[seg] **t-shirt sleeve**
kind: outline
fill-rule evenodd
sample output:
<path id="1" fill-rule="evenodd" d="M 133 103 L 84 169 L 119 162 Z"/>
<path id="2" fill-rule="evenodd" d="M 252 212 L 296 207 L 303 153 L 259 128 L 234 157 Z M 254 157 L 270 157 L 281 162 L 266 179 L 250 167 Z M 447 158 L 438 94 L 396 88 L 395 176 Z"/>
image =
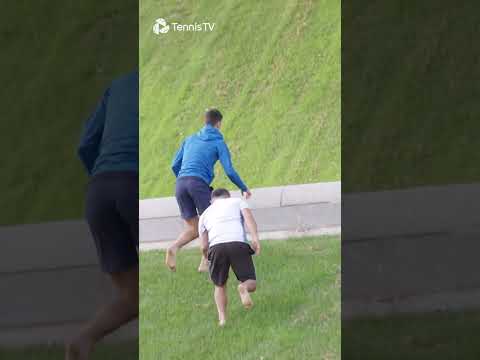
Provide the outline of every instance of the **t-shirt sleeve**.
<path id="1" fill-rule="evenodd" d="M 247 202 L 243 200 L 240 200 L 239 204 L 240 208 L 240 210 L 247 209 L 249 209 L 250 208 Z"/>

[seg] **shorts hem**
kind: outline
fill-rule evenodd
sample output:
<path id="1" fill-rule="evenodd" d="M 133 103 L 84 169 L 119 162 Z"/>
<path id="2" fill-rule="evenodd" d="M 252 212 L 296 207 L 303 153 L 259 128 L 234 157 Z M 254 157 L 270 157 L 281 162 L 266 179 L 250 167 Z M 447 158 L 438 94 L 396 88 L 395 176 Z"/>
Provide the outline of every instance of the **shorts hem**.
<path id="1" fill-rule="evenodd" d="M 126 272 L 133 269 L 134 268 L 139 266 L 139 264 L 138 260 L 136 261 L 132 261 L 128 263 L 123 264 L 116 266 L 101 266 L 103 272 L 109 274 L 121 273 Z"/>
<path id="2" fill-rule="evenodd" d="M 256 280 L 256 275 L 249 275 L 247 276 L 243 276 L 240 278 L 238 278 L 236 279 L 240 282 L 244 282 L 248 280 L 252 280 L 256 281 L 257 279 Z"/>
<path id="3" fill-rule="evenodd" d="M 190 220 L 196 217 L 200 217 L 199 216 L 198 214 L 192 215 L 182 215 L 181 213 L 181 218 L 184 220 Z"/>

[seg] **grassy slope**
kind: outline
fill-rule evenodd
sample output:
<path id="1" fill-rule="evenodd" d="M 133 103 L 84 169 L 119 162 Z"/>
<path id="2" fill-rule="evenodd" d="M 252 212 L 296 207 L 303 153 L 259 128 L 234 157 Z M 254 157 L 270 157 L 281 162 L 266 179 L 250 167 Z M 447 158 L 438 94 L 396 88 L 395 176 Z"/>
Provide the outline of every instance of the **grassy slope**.
<path id="1" fill-rule="evenodd" d="M 119 2 L 114 0 L 73 2 L 40 0 L 32 2 L 20 1 L 5 2 L 0 13 L 0 43 L 2 47 L 0 82 L 1 115 L 0 132 L 3 136 L 0 145 L 0 151 L 2 155 L 0 185 L 2 192 L 0 199 L 0 224 L 26 223 L 82 217 L 85 177 L 83 169 L 76 155 L 76 148 L 83 123 L 96 105 L 108 83 L 116 76 L 130 70 L 136 59 L 136 54 L 125 53 L 125 44 L 135 42 L 137 33 L 129 31 L 129 16 L 135 8 L 135 1 Z"/>
<path id="2" fill-rule="evenodd" d="M 140 24 L 141 116 L 141 196 L 146 197 L 171 195 L 174 181 L 169 165 L 178 146 L 184 137 L 197 131 L 201 125 L 203 109 L 215 105 L 225 113 L 223 132 L 231 149 L 235 166 L 250 187 L 335 180 L 340 178 L 340 1 L 334 0 L 243 1 L 229 0 L 220 2 L 211 0 L 161 1 L 142 0 Z M 161 16 L 182 23 L 210 21 L 217 24 L 212 33 L 192 33 L 170 32 L 163 36 L 155 36 L 151 31 L 154 19 Z M 231 185 L 222 174 L 213 185 Z M 221 174 L 217 167 L 216 175 Z"/>
<path id="3" fill-rule="evenodd" d="M 478 53 L 472 53 L 479 35 L 478 18 L 471 3 L 463 3 L 453 8 L 444 0 L 433 3 L 421 2 L 395 1 L 371 1 L 367 6 L 360 2 L 350 2 L 342 8 L 344 46 L 342 50 L 342 113 L 343 191 L 358 191 L 402 188 L 431 184 L 468 183 L 480 180 L 480 153 L 478 149 L 478 135 L 480 128 L 478 117 L 478 104 L 479 82 L 472 79 L 479 78 Z"/>
<path id="4" fill-rule="evenodd" d="M 449 313 L 439 313 L 418 315 L 398 316 L 388 318 L 356 320 L 342 323 L 342 355 L 348 360 L 381 360 L 385 359 L 398 360 L 439 360 L 462 359 L 480 359 L 480 348 L 478 344 L 478 335 L 480 328 L 480 312 Z"/>
<path id="5" fill-rule="evenodd" d="M 213 360 L 222 359 L 265 359 L 283 360 L 288 359 L 340 359 L 340 243 L 337 237 L 323 237 L 288 241 L 263 242 L 263 252 L 255 261 L 259 281 L 258 290 L 253 296 L 255 307 L 248 313 L 241 306 L 235 291 L 236 278 L 230 273 L 229 288 L 229 322 L 224 330 L 217 327 L 216 312 L 213 300 L 213 287 L 207 275 L 196 273 L 196 267 L 200 258 L 198 250 L 181 251 L 177 273 L 170 273 L 163 264 L 164 252 L 149 252 L 141 254 L 140 352 L 142 360 L 205 359 Z"/>

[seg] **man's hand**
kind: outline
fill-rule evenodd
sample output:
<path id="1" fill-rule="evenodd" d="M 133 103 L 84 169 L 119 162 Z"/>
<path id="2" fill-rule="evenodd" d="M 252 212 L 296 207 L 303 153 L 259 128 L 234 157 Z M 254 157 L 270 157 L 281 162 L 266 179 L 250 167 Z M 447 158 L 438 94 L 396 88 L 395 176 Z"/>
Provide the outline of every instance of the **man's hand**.
<path id="1" fill-rule="evenodd" d="M 243 199 L 248 199 L 252 196 L 252 192 L 251 194 L 250 190 L 247 189 L 246 191 L 242 191 L 242 196 L 245 198 Z"/>
<path id="2" fill-rule="evenodd" d="M 259 256 L 258 255 L 260 254 L 261 250 L 260 242 L 258 240 L 257 238 L 257 240 L 253 240 L 252 243 L 252 248 L 255 252 L 255 255 Z"/>

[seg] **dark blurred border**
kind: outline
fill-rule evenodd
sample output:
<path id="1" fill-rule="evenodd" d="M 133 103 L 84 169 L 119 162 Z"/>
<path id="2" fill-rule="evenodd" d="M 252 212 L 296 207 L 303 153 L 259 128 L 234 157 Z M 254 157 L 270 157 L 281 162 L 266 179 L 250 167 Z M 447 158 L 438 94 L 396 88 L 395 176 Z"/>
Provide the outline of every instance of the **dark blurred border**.
<path id="1" fill-rule="evenodd" d="M 480 52 L 476 44 L 480 30 L 478 23 L 478 4 L 471 2 L 424 1 L 416 2 L 395 1 L 379 2 L 343 1 L 342 6 L 342 359 L 476 359 L 480 354 L 478 346 L 471 339 L 472 329 L 478 329 L 477 317 L 480 312 L 480 280 L 477 256 L 480 250 L 478 220 L 480 209 L 480 173 L 477 135 L 480 129 L 478 96 L 480 88 L 478 81 Z"/>
<path id="2" fill-rule="evenodd" d="M 98 304 L 111 295 L 107 282 L 99 269 L 92 239 L 83 219 L 85 189 L 87 178 L 76 152 L 83 124 L 93 110 L 112 80 L 138 68 L 138 1 L 91 1 L 40 0 L 3 2 L 0 14 L 0 45 L 2 52 L 0 59 L 0 150 L 1 154 L 0 199 L 0 320 L 0 358 L 17 359 L 63 359 L 62 341 L 78 329 L 78 325 L 92 315 Z M 138 357 L 138 330 L 135 324 L 107 339 L 93 358 L 112 359 L 132 359 Z"/>

